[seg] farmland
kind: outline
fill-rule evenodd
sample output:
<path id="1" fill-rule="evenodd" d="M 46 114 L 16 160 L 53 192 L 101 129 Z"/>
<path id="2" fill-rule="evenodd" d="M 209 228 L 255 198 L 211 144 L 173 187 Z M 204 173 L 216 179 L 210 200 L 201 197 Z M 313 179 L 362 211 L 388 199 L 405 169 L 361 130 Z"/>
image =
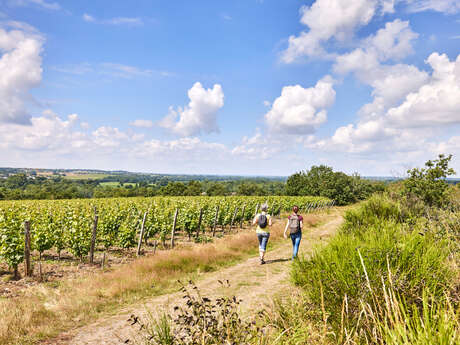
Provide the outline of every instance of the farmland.
<path id="1" fill-rule="evenodd" d="M 174 232 L 185 234 L 189 239 L 193 237 L 198 240 L 205 234 L 215 235 L 216 231 L 223 232 L 228 228 L 252 219 L 260 204 L 266 201 L 270 206 L 270 213 L 275 214 L 288 210 L 293 204 L 298 204 L 305 210 L 330 205 L 331 201 L 325 198 L 310 197 L 198 197 L 158 197 L 154 198 L 132 198 L 80 200 L 46 201 L 5 201 L 0 204 L 0 256 L 17 277 L 19 265 L 24 261 L 24 226 L 27 221 L 31 232 L 30 250 L 37 252 L 40 260 L 44 252 L 52 250 L 60 257 L 62 252 L 68 252 L 76 259 L 82 262 L 90 252 L 94 233 L 94 246 L 104 251 L 108 251 L 114 247 L 128 249 L 135 247 L 139 243 L 140 229 L 144 241 L 154 240 L 164 247 L 170 242 L 173 246 L 172 229 L 174 225 Z"/>

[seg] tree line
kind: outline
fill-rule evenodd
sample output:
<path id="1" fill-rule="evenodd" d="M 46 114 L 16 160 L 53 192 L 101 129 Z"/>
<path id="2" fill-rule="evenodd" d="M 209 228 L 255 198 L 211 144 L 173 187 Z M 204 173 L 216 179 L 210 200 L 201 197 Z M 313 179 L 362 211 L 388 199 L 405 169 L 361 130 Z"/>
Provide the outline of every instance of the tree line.
<path id="1" fill-rule="evenodd" d="M 150 183 L 146 181 L 135 182 L 116 182 L 108 185 L 98 180 L 72 180 L 60 177 L 55 178 L 37 177 L 28 176 L 24 173 L 19 173 L 0 180 L 0 200 L 52 199 L 98 198 L 115 197 L 132 197 L 143 196 L 147 197 L 158 196 L 192 196 L 205 195 L 214 196 L 237 195 L 254 196 L 285 195 L 285 182 L 268 179 L 239 179 L 224 181 L 203 181 L 191 180 L 187 182 L 177 181 L 170 181 L 163 185 Z"/>
<path id="2" fill-rule="evenodd" d="M 313 166 L 308 170 L 298 172 L 288 177 L 287 182 L 270 179 L 257 178 L 235 179 L 223 181 L 198 180 L 178 181 L 169 181 L 165 184 L 153 183 L 144 180 L 136 182 L 120 181 L 107 185 L 103 180 L 70 180 L 62 177 L 48 178 L 37 176 L 32 177 L 22 173 L 15 174 L 0 180 L 0 200 L 43 199 L 105 198 L 109 197 L 196 196 L 200 195 L 219 196 L 234 195 L 257 196 L 282 195 L 297 196 L 318 196 L 325 197 L 335 200 L 340 206 L 365 199 L 375 192 L 385 190 L 386 183 L 382 181 L 375 181 L 364 179 L 357 174 L 349 175 L 339 171 L 335 171 L 330 167 L 321 164 L 320 166 Z"/>

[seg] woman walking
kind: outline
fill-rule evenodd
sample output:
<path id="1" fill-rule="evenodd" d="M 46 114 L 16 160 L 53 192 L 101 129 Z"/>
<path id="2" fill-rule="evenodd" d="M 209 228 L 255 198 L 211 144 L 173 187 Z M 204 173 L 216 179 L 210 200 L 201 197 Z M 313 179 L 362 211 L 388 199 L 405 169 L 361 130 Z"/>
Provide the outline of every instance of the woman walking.
<path id="1" fill-rule="evenodd" d="M 269 237 L 270 237 L 269 228 L 272 224 L 271 215 L 267 214 L 268 206 L 266 203 L 261 206 L 261 213 L 256 214 L 254 218 L 252 223 L 253 225 L 257 224 L 257 228 L 256 231 L 259 243 L 260 265 L 265 264 L 264 258 Z"/>
<path id="2" fill-rule="evenodd" d="M 302 235 L 303 220 L 302 216 L 298 214 L 299 208 L 295 205 L 292 209 L 294 213 L 289 216 L 284 232 L 284 237 L 287 238 L 287 230 L 289 229 L 292 242 L 293 248 L 292 260 L 294 260 L 297 256 L 299 248 Z"/>

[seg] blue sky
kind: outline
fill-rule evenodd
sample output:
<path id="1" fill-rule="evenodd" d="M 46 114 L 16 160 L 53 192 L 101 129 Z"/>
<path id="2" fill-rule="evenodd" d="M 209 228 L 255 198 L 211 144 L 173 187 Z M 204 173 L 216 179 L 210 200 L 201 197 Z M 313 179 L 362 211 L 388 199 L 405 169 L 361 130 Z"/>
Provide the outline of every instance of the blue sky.
<path id="1" fill-rule="evenodd" d="M 338 0 L 299 1 L 295 0 L 173 1 L 130 1 L 0 0 L 0 165 L 20 167 L 120 169 L 145 172 L 262 175 L 287 175 L 313 165 L 326 164 L 349 173 L 356 171 L 363 175 L 402 175 L 406 170 L 442 153 L 454 153 L 452 166 L 460 173 L 460 0 L 352 0 L 345 2 Z"/>

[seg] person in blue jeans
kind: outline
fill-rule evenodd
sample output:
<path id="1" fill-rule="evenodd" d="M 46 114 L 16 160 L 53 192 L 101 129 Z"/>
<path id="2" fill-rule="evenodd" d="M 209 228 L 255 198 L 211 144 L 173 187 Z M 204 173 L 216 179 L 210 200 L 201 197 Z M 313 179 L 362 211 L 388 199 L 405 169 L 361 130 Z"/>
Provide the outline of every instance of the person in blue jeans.
<path id="1" fill-rule="evenodd" d="M 269 228 L 272 224 L 271 216 L 267 213 L 268 209 L 268 205 L 264 203 L 261 207 L 261 213 L 256 214 L 253 220 L 252 224 L 255 225 L 257 224 L 257 228 L 256 231 L 259 243 L 259 248 L 260 264 L 266 264 L 264 259 L 268 241 L 270 236 L 270 232 Z"/>
<path id="2" fill-rule="evenodd" d="M 292 208 L 293 212 L 288 218 L 286 226 L 284 232 L 284 237 L 287 238 L 287 232 L 289 228 L 290 235 L 292 242 L 293 248 L 292 261 L 297 257 L 301 239 L 302 237 L 303 217 L 298 214 L 299 209 L 296 205 Z"/>

